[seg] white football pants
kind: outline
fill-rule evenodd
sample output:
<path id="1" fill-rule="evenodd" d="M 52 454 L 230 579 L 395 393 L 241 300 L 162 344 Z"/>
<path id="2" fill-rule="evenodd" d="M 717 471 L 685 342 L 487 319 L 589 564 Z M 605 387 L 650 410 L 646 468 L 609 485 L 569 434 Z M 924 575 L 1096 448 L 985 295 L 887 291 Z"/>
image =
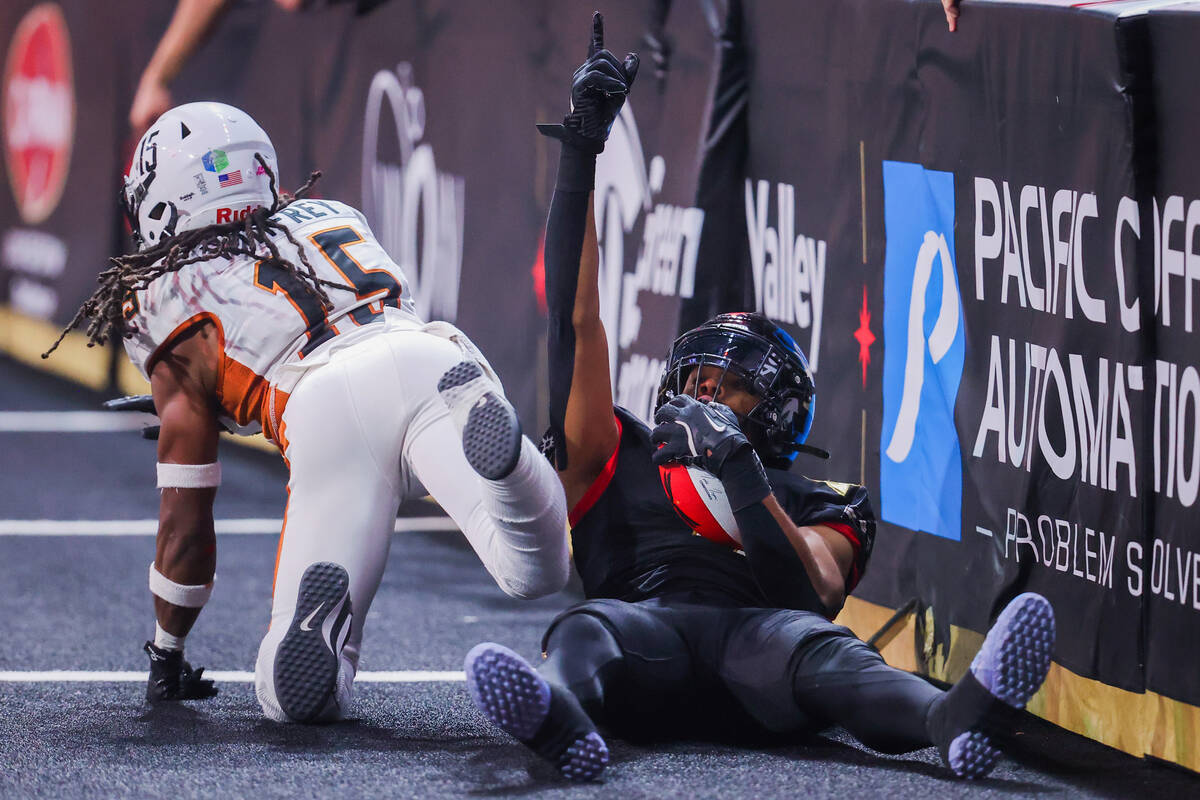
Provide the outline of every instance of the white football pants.
<path id="1" fill-rule="evenodd" d="M 500 481 L 486 481 L 473 470 L 464 457 L 461 435 L 436 387 L 445 371 L 478 353 L 458 329 L 441 322 L 423 328 L 390 328 L 334 353 L 324 365 L 314 368 L 295 386 L 282 417 L 281 435 L 290 469 L 289 496 L 277 558 L 270 628 L 261 644 L 256 665 L 256 693 L 268 718 L 287 721 L 275 695 L 273 669 L 276 651 L 294 616 L 300 579 L 308 566 L 321 561 L 338 563 L 348 571 L 353 615 L 350 634 L 341 652 L 336 704 L 321 719 L 340 719 L 349 710 L 365 617 L 382 577 L 400 502 L 429 493 L 459 526 L 495 581 L 508 595 L 531 598 L 561 590 L 568 577 L 565 498 L 552 467 L 526 436 L 515 471 Z"/>

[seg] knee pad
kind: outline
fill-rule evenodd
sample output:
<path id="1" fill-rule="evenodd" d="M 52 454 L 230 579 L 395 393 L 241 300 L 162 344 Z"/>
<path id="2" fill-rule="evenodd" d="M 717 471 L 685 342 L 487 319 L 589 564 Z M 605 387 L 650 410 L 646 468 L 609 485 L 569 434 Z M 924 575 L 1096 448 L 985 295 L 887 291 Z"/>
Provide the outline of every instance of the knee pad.
<path id="1" fill-rule="evenodd" d="M 581 656 L 606 654 L 612 659 L 621 657 L 622 653 L 620 646 L 608 625 L 597 616 L 587 612 L 581 611 L 564 616 L 554 622 L 545 635 L 543 642 L 543 655 L 547 655 L 552 650 L 563 648 Z"/>
<path id="2" fill-rule="evenodd" d="M 547 679 L 570 689 L 593 718 L 601 718 L 606 686 L 618 675 L 623 662 L 623 652 L 614 636 L 605 623 L 593 615 L 581 612 L 568 615 L 556 621 L 546 635 L 543 655 L 548 658 L 542 671 Z"/>

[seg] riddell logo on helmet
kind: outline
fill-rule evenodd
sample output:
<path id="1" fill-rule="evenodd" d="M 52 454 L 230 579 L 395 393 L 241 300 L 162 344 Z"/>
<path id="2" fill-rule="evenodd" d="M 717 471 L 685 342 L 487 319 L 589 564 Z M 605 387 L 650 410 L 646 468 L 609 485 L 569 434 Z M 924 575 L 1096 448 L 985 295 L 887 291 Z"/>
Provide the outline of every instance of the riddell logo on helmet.
<path id="1" fill-rule="evenodd" d="M 260 207 L 256 205 L 248 205 L 241 209 L 233 209 L 226 207 L 216 209 L 216 222 L 221 223 L 244 220 L 253 209 Z"/>
<path id="2" fill-rule="evenodd" d="M 5 157 L 11 186 L 23 222 L 34 224 L 44 221 L 57 207 L 66 182 L 74 132 L 74 100 L 70 43 L 66 23 L 57 3 L 42 3 L 31 9 L 17 25 L 8 54 L 3 83 Z"/>

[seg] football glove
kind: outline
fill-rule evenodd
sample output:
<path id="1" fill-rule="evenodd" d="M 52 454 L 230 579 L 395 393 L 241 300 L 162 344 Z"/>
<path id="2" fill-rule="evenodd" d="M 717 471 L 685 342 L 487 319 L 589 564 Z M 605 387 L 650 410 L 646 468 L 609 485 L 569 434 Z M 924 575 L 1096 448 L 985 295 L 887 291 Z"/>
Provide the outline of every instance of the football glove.
<path id="1" fill-rule="evenodd" d="M 593 16 L 592 34 L 587 60 L 574 72 L 571 91 L 571 111 L 565 116 L 562 125 L 537 124 L 539 132 L 585 152 L 595 154 L 602 152 L 610 130 L 636 77 L 639 61 L 637 54 L 629 53 L 621 63 L 603 46 L 603 16 L 597 11 Z"/>
<path id="2" fill-rule="evenodd" d="M 715 475 L 724 485 L 732 510 L 736 512 L 766 498 L 772 492 L 763 467 L 752 446 L 741 430 L 735 413 L 726 405 L 715 402 L 703 403 L 688 395 L 678 395 L 658 409 L 655 415 L 656 426 L 651 435 L 652 442 L 661 446 L 651 456 L 656 466 L 674 461 L 699 467 Z"/>
<path id="3" fill-rule="evenodd" d="M 150 672 L 146 694 L 147 700 L 152 703 L 186 700 L 197 700 L 210 698 L 219 693 L 214 681 L 202 678 L 204 667 L 193 669 L 189 663 L 183 659 L 182 651 L 160 649 L 148 640 L 143 647 L 150 660 Z"/>
<path id="4" fill-rule="evenodd" d="M 102 405 L 105 410 L 126 412 L 133 411 L 153 414 L 157 414 L 152 395 L 145 394 L 120 397 L 105 401 Z M 142 428 L 141 434 L 144 439 L 157 440 L 159 436 L 160 426 L 156 425 L 149 425 Z"/>

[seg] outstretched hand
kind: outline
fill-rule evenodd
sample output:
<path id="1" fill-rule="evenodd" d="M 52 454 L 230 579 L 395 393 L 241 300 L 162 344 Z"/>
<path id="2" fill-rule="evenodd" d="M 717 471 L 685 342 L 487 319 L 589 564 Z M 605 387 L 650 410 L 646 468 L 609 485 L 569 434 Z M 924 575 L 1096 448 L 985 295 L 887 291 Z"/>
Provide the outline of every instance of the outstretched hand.
<path id="1" fill-rule="evenodd" d="M 587 60 L 574 72 L 571 91 L 571 109 L 561 125 L 537 125 L 540 132 L 586 152 L 597 153 L 601 152 L 613 124 L 637 75 L 639 64 L 638 54 L 630 53 L 620 62 L 604 45 L 603 16 L 597 11 L 593 16 Z"/>

